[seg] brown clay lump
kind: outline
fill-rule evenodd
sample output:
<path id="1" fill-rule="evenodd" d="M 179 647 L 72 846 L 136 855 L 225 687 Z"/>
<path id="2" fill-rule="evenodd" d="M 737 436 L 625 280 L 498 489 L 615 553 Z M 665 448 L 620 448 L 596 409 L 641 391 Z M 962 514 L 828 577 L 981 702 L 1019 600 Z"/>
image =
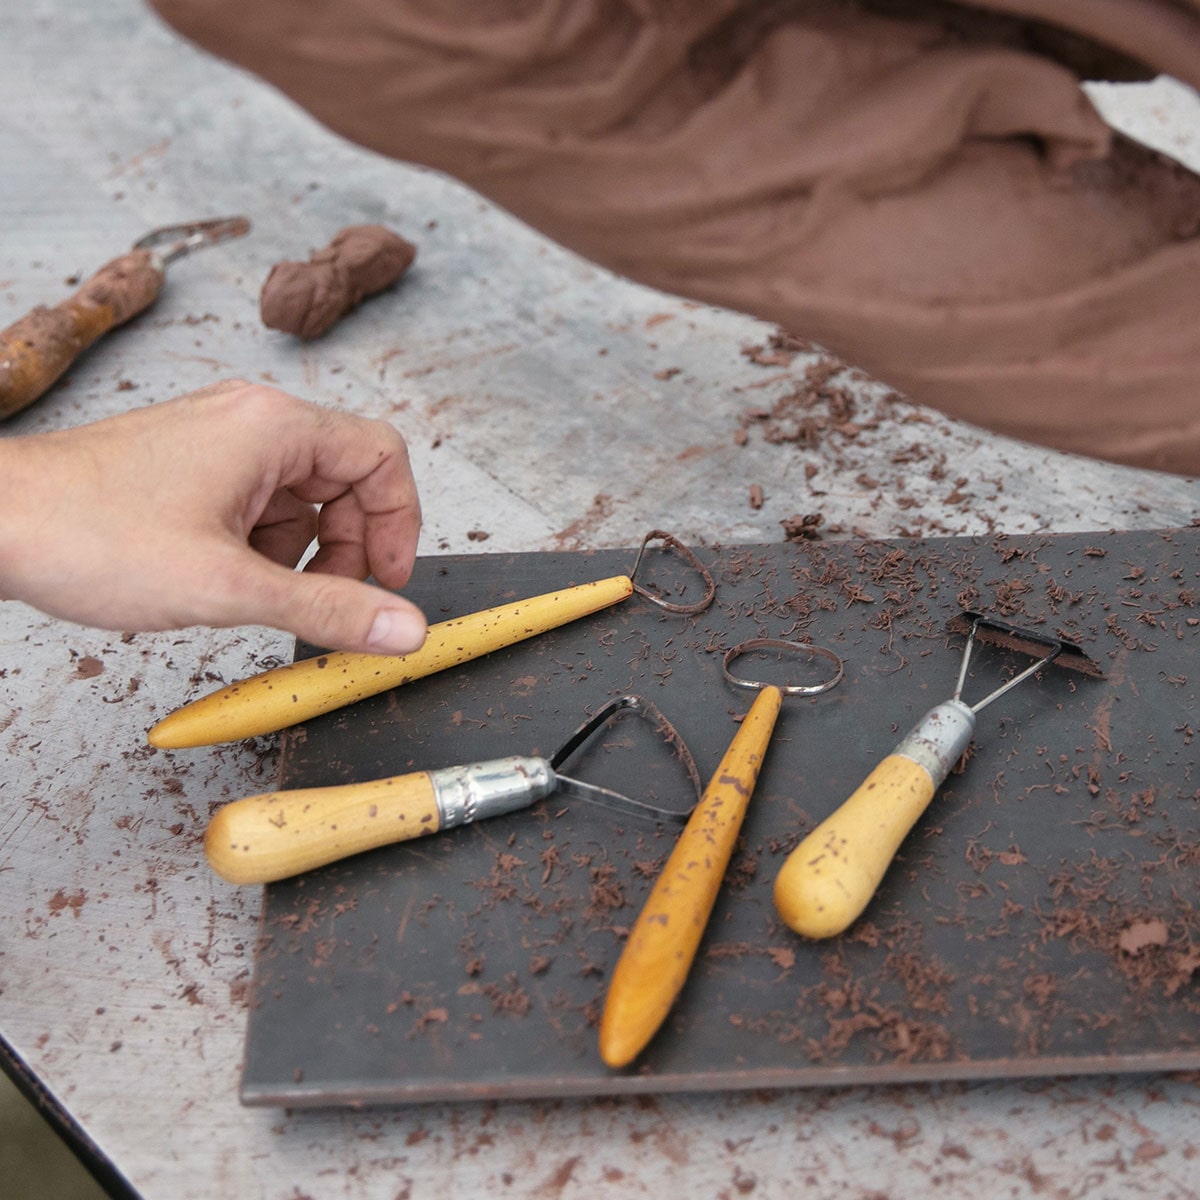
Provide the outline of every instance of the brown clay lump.
<path id="1" fill-rule="evenodd" d="M 284 261 L 275 265 L 266 279 L 260 297 L 261 318 L 266 326 L 307 339 L 320 337 L 367 297 L 395 284 L 409 268 L 417 255 L 415 246 L 382 225 L 356 225 L 339 230 L 327 247 L 311 253 L 308 262 Z"/>

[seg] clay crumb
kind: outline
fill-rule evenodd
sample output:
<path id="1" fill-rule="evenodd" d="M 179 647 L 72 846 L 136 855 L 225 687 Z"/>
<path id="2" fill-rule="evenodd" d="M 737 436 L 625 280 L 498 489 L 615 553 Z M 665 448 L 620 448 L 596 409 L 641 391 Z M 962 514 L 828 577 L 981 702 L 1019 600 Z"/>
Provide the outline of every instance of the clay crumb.
<path id="1" fill-rule="evenodd" d="M 1119 935 L 1118 942 L 1121 950 L 1128 955 L 1137 956 L 1147 947 L 1162 946 L 1166 945 L 1168 940 L 1168 930 L 1165 922 L 1160 919 L 1133 922 L 1125 927 Z"/>
<path id="2" fill-rule="evenodd" d="M 88 679 L 93 678 L 103 673 L 105 669 L 103 662 L 99 659 L 92 656 L 85 656 L 78 659 L 75 665 L 75 679 Z"/>
<path id="3" fill-rule="evenodd" d="M 819 530 L 824 521 L 823 513 L 797 514 L 780 522 L 787 541 L 820 540 L 821 536 Z"/>

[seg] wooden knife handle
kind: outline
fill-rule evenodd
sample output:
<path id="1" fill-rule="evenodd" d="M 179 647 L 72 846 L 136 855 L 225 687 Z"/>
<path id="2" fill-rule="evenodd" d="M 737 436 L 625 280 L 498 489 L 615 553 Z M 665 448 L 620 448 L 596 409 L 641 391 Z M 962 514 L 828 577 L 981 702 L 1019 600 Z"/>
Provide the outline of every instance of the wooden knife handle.
<path id="1" fill-rule="evenodd" d="M 833 937 L 845 931 L 867 907 L 905 837 L 930 803 L 940 780 L 933 779 L 926 767 L 895 753 L 879 763 L 847 801 L 817 827 L 791 853 L 777 876 L 773 893 L 776 908 L 789 928 L 813 940 Z"/>
<path id="2" fill-rule="evenodd" d="M 0 420 L 14 415 L 42 396 L 86 349 L 106 333 L 151 305 L 160 292 L 165 277 L 149 250 L 134 250 L 105 265 L 70 297 L 54 307 L 39 306 L 0 333 Z"/>
<path id="3" fill-rule="evenodd" d="M 776 878 L 773 896 L 778 913 L 792 930 L 811 939 L 831 938 L 843 932 L 865 911 L 899 848 L 929 804 L 936 791 L 971 742 L 976 722 L 974 710 L 956 698 L 933 707 L 841 806 L 815 828 L 790 854 Z"/>
<path id="4" fill-rule="evenodd" d="M 205 853 L 213 869 L 224 879 L 236 884 L 264 883 L 282 879 L 369 849 L 438 832 L 440 820 L 433 781 L 427 771 L 367 782 L 262 794 L 232 802 L 216 812 L 205 835 Z"/>
<path id="5" fill-rule="evenodd" d="M 261 794 L 227 804 L 213 817 L 205 837 L 205 853 L 213 869 L 229 882 L 240 884 L 272 882 L 372 849 L 522 809 L 552 793 L 559 781 L 548 761 L 537 757 L 509 757 L 363 782 Z"/>

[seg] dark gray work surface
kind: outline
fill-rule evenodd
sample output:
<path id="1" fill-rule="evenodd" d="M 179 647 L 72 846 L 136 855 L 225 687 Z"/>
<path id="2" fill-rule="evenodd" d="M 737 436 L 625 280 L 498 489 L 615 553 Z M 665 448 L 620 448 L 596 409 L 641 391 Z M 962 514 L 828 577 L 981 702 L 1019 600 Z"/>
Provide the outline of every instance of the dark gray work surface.
<path id="1" fill-rule="evenodd" d="M 555 798 L 508 817 L 373 852 L 267 888 L 243 1075 L 244 1102 L 296 1106 L 504 1096 L 545 1096 L 1200 1067 L 1195 970 L 1200 964 L 1200 813 L 1196 739 L 1200 630 L 1200 529 L 1166 532 L 754 546 L 700 551 L 718 578 L 717 602 L 699 618 L 669 616 L 637 597 L 565 628 L 295 728 L 285 736 L 282 787 L 345 782 L 511 754 L 551 752 L 588 713 L 613 695 L 635 690 L 654 700 L 680 729 L 707 780 L 752 698 L 721 680 L 721 651 L 748 636 L 809 637 L 845 656 L 846 678 L 830 694 L 786 701 L 729 873 L 686 988 L 655 1041 L 628 1072 L 607 1071 L 595 1046 L 606 981 L 674 833 Z M 927 709 L 952 694 L 963 640 L 943 627 L 962 606 L 1074 638 L 1107 672 L 1102 681 L 1051 668 L 984 711 L 966 767 L 950 777 L 908 840 L 866 915 L 839 940 L 805 943 L 780 924 L 770 898 L 775 875 L 794 843 L 842 801 Z M 630 569 L 630 553 L 473 555 L 422 561 L 409 592 L 434 620 Z M 579 769 L 613 787 L 679 795 L 674 764 L 624 724 Z M 972 701 L 1028 659 L 983 651 L 964 698 Z"/>

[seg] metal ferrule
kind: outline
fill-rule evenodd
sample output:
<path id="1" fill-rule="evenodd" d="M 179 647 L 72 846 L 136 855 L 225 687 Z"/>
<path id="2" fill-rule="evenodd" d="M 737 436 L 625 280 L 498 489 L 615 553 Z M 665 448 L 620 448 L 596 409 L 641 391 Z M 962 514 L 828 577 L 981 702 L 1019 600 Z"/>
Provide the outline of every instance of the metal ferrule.
<path id="1" fill-rule="evenodd" d="M 956 764 L 973 739 L 977 716 L 969 706 L 959 700 L 948 700 L 931 709 L 894 750 L 893 754 L 906 757 L 923 767 L 933 779 L 935 786 L 941 783 Z"/>
<path id="2" fill-rule="evenodd" d="M 556 786 L 556 776 L 547 760 L 537 757 L 510 756 L 505 758 L 432 771 L 430 777 L 439 814 L 439 829 L 445 829 L 519 810 L 550 794 Z"/>

